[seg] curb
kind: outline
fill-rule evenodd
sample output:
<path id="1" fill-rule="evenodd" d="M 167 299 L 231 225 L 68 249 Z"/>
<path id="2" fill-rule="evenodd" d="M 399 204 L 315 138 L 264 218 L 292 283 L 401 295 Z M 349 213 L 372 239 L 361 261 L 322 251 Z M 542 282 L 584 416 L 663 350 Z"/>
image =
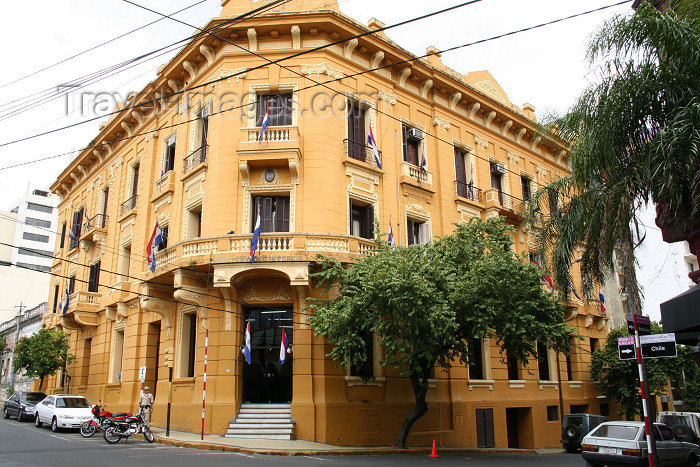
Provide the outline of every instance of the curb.
<path id="1" fill-rule="evenodd" d="M 414 448 L 402 449 L 385 448 L 373 449 L 348 449 L 326 450 L 301 449 L 297 450 L 265 449 L 257 449 L 213 443 L 175 440 L 156 436 L 155 442 L 166 445 L 205 450 L 211 450 L 227 452 L 236 452 L 248 454 L 276 455 L 281 456 L 298 456 L 321 455 L 335 456 L 348 455 L 388 455 L 411 454 L 423 454 L 430 451 L 429 447 L 421 449 Z M 506 453 L 537 454 L 536 449 L 484 449 L 462 448 L 443 448 L 439 451 L 450 453 Z"/>

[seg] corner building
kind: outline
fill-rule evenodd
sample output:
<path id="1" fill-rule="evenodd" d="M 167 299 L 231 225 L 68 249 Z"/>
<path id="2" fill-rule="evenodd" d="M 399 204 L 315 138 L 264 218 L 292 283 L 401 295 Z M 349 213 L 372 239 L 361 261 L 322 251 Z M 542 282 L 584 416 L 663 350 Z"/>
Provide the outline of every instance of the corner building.
<path id="1" fill-rule="evenodd" d="M 94 403 L 100 400 L 112 411 L 137 410 L 140 368 L 146 367 L 145 381 L 155 392 L 154 425 L 165 426 L 170 364 L 173 371 L 171 429 L 200 432 L 206 367 L 205 433 L 242 435 L 248 403 L 290 404 L 292 428 L 268 434 L 342 445 L 389 445 L 414 402 L 409 380 L 377 364 L 382 348 L 368 339 L 375 360 L 358 371 L 342 371 L 326 356 L 330 345 L 315 338 L 305 319 L 306 298 L 319 295 L 308 274 L 318 253 L 347 262 L 373 249 L 374 219 L 386 233 L 391 221 L 398 244 L 424 243 L 472 217 L 504 216 L 516 227 L 515 244 L 519 252 L 534 250 L 533 237 L 522 223 L 523 201 L 540 185 L 567 173 L 567 150 L 537 135 L 533 106 L 515 107 L 487 71 L 463 75 L 444 66 L 434 47 L 426 59 L 418 59 L 378 32 L 355 37 L 382 28 L 377 19 L 364 26 L 342 14 L 333 0 L 293 0 L 251 19 L 231 20 L 260 6 L 261 2 L 224 0 L 222 14 L 205 27 L 215 33 L 195 36 L 141 92 L 132 94 L 122 110 L 103 124 L 93 142 L 59 175 L 51 190 L 61 196 L 60 220 L 72 234 L 58 238 L 47 326 L 65 329 L 77 360 L 63 373 L 49 380 L 47 391 L 81 393 Z M 429 411 L 413 428 L 408 444 L 426 444 L 436 436 L 445 445 L 535 448 L 560 446 L 559 390 L 567 412 L 614 413 L 588 376 L 590 349 L 603 342 L 608 326 L 596 300 L 584 298 L 570 305 L 567 320 L 586 338 L 569 358 L 560 355 L 561 385 L 557 377 L 556 355 L 540 343 L 541 362 L 503 362 L 492 340 L 474 343 L 480 361 L 471 368 L 436 369 L 428 395 Z M 165 241 L 157 247 L 155 274 L 148 269 L 145 251 L 157 220 Z M 241 352 L 247 323 L 251 322 L 252 364 L 248 366 Z M 253 264 L 249 254 L 258 209 L 262 230 Z M 282 327 L 289 343 L 286 363 L 278 363 Z M 70 300 L 65 312 L 56 306 L 67 287 Z M 370 131 L 376 140 L 380 165 L 367 141 Z"/>

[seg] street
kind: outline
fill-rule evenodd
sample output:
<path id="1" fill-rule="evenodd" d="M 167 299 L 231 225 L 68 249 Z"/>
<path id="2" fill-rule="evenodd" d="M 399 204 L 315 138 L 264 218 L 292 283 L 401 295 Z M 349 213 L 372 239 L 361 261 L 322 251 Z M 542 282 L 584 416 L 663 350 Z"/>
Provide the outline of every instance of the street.
<path id="1" fill-rule="evenodd" d="M 114 445 L 106 444 L 100 431 L 91 438 L 84 438 L 75 430 L 53 433 L 47 428 L 36 428 L 32 423 L 1 419 L 0 424 L 0 466 L 44 466 L 61 465 L 82 466 L 167 465 L 171 467 L 199 465 L 204 466 L 229 466 L 233 463 L 246 466 L 281 465 L 302 466 L 325 465 L 331 466 L 392 465 L 416 465 L 533 466 L 581 466 L 585 464 L 579 454 L 530 454 L 474 453 L 439 453 L 441 457 L 434 459 L 425 455 L 327 456 L 275 456 L 203 450 L 169 446 L 157 443 L 149 444 L 139 434 Z"/>

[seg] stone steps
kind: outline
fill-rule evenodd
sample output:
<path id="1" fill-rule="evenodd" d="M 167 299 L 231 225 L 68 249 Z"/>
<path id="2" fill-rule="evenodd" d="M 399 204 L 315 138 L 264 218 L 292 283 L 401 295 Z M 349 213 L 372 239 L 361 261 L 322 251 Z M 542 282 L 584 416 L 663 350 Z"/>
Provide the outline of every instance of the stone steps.
<path id="1" fill-rule="evenodd" d="M 230 422 L 224 437 L 268 439 L 292 439 L 295 421 L 291 416 L 291 404 L 244 404 L 240 406 L 239 413 Z"/>

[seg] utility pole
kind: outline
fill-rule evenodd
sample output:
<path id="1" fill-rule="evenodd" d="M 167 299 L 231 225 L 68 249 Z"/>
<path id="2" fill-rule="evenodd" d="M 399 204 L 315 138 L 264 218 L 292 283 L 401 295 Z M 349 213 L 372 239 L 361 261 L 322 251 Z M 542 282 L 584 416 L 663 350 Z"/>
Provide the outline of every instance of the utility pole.
<path id="1" fill-rule="evenodd" d="M 13 366 L 14 351 L 19 339 L 21 318 L 23 309 L 24 307 L 21 301 L 19 306 L 15 306 L 20 309 L 19 310 L 17 317 L 16 331 L 15 336 L 13 347 L 11 354 L 10 363 L 10 385 L 13 391 L 14 391 L 15 376 L 14 365 Z"/>

